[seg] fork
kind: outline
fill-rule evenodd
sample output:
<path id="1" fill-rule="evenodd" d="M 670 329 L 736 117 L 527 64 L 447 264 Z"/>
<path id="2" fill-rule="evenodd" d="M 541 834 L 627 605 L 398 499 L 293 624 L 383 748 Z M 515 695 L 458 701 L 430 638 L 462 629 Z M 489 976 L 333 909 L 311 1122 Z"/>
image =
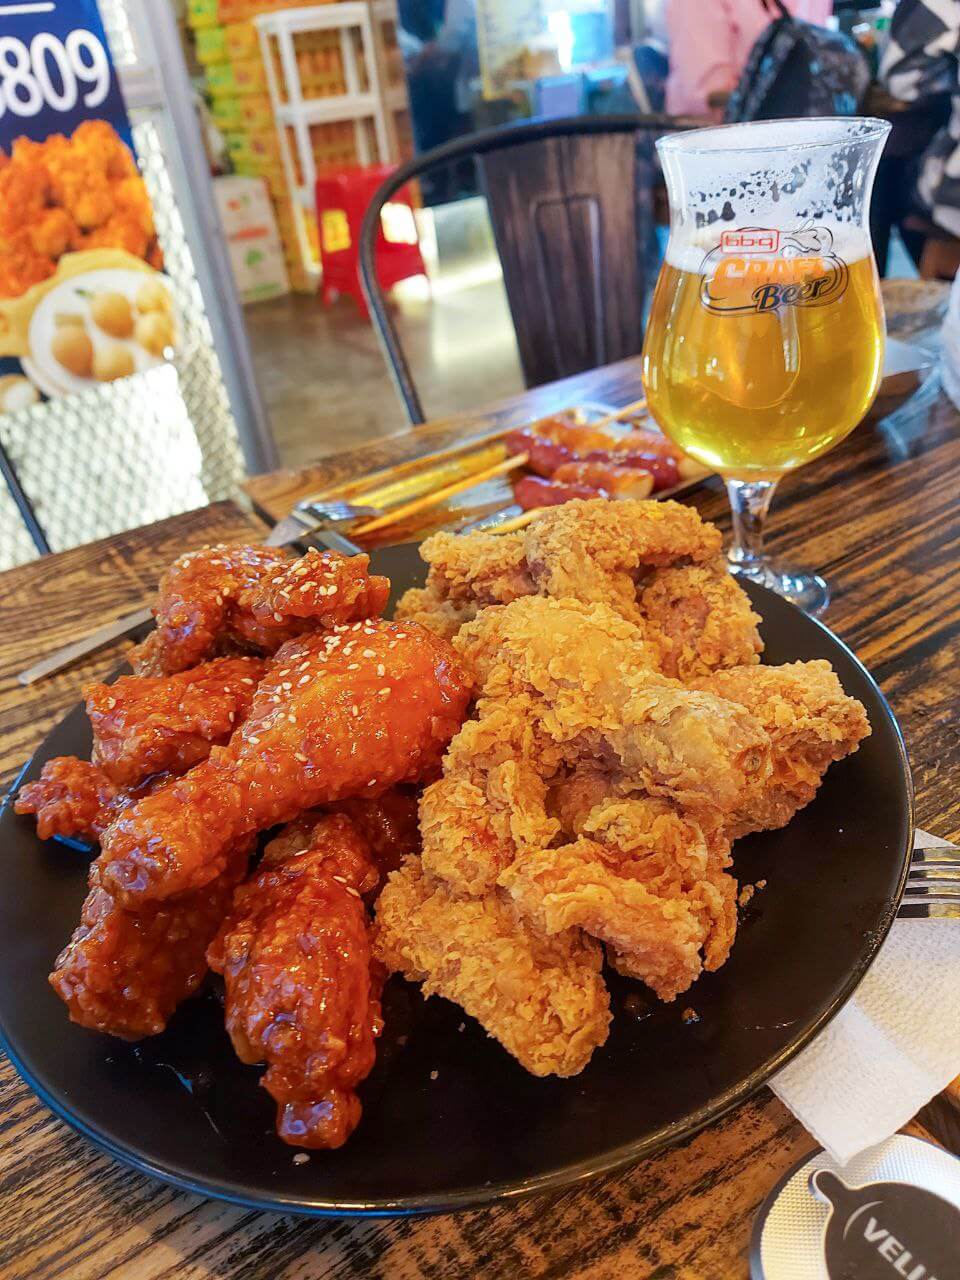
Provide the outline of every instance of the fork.
<path id="1" fill-rule="evenodd" d="M 948 845 L 943 845 L 914 850 L 905 890 L 897 918 L 926 918 L 931 907 L 953 907 L 960 916 L 960 848 Z"/>

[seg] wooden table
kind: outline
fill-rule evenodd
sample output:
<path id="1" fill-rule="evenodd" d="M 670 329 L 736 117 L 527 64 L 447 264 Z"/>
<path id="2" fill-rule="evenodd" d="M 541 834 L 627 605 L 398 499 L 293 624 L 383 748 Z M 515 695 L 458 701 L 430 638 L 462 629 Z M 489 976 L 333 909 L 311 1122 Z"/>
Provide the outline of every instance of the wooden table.
<path id="1" fill-rule="evenodd" d="M 452 1217 L 360 1223 L 317 1221 L 253 1212 L 180 1193 L 127 1170 L 100 1153 L 55 1119 L 3 1062 L 0 1066 L 0 1280 L 93 1280 L 106 1276 L 147 1280 L 318 1280 L 337 1277 L 433 1278 L 544 1276 L 635 1277 L 646 1280 L 740 1280 L 747 1275 L 746 1247 L 756 1207 L 776 1180 L 816 1144 L 783 1106 L 766 1091 L 690 1141 L 627 1171 L 553 1196 Z M 960 414 L 941 396 L 900 414 L 895 426 L 864 425 L 834 453 L 787 482 L 773 514 L 772 549 L 825 571 L 836 592 L 827 620 L 874 671 L 903 725 L 915 772 L 918 823 L 945 838 L 960 839 L 960 450 Z M 47 651 L 147 601 L 161 567 L 182 550 L 213 540 L 256 537 L 263 527 L 227 502 L 0 575 L 0 781 L 6 786 L 88 679 L 103 677 L 117 662 L 118 646 L 27 692 L 15 684 L 15 672 Z M 294 497 L 354 468 L 386 463 L 511 416 L 520 419 L 583 397 L 625 403 L 638 394 L 638 362 L 632 361 L 518 398 L 494 413 L 428 427 L 300 474 L 259 478 L 248 486 L 258 508 L 270 516 L 284 515 Z M 960 1114 L 949 1091 L 923 1111 L 912 1131 L 927 1132 L 960 1154 Z M 927 327 L 943 296 L 914 290 L 899 302 L 893 327 L 901 333 Z M 706 488 L 694 499 L 707 515 L 725 520 L 722 495 Z"/>

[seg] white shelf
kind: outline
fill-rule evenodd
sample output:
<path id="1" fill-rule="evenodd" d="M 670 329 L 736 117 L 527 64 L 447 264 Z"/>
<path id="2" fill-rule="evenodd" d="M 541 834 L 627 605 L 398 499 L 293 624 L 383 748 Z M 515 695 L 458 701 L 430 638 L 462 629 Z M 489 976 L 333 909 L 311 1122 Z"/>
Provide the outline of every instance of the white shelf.
<path id="1" fill-rule="evenodd" d="M 374 94 L 355 94 L 305 100 L 299 104 L 289 103 L 277 108 L 277 119 L 286 124 L 293 125 L 299 122 L 310 125 L 373 117 L 379 109 L 379 104 Z"/>
<path id="2" fill-rule="evenodd" d="M 373 0 L 373 4 L 352 0 L 260 15 L 254 19 L 258 32 L 288 191 L 299 206 L 313 212 L 316 165 L 310 131 L 312 126 L 352 121 L 359 162 L 363 165 L 396 162 L 396 134 L 392 113 L 408 106 L 405 86 L 389 86 L 384 83 L 381 35 L 377 23 L 397 20 L 397 0 Z M 347 92 L 333 97 L 309 98 L 304 95 L 297 59 L 295 36 L 315 31 L 338 32 Z M 302 268 L 314 277 L 318 270 L 305 232 L 298 219 L 297 236 Z M 363 127 L 370 120 L 372 129 Z"/>

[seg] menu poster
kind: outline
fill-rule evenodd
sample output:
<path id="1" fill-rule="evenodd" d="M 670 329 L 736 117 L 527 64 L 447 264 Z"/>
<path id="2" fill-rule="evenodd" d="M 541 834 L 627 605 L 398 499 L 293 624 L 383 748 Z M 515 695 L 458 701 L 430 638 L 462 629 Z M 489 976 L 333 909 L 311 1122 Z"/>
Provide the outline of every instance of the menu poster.
<path id="1" fill-rule="evenodd" d="M 174 307 L 155 231 L 152 205 L 137 164 L 129 122 L 96 0 L 49 0 L 15 3 L 0 0 L 0 415 L 25 409 L 45 398 L 67 395 L 159 366 L 173 355 L 177 337 Z"/>
<path id="2" fill-rule="evenodd" d="M 502 97 L 509 91 L 510 81 L 522 78 L 524 55 L 544 33 L 544 18 L 541 0 L 477 0 L 477 23 L 479 56 L 484 98 L 491 99 Z"/>

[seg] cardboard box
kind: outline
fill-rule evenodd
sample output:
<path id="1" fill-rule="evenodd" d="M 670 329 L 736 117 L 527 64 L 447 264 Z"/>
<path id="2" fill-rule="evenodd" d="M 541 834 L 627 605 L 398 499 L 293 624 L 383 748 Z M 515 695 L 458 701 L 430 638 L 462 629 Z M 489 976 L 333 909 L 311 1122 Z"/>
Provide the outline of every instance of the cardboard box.
<path id="1" fill-rule="evenodd" d="M 241 299 L 245 305 L 284 295 L 290 292 L 290 283 L 279 241 L 264 237 L 257 239 L 243 239 L 229 242 L 228 249 L 234 276 Z"/>
<path id="2" fill-rule="evenodd" d="M 279 239 L 273 207 L 265 183 L 256 177 L 225 176 L 213 179 L 214 193 L 226 239 L 230 241 L 255 238 L 271 237 Z"/>

